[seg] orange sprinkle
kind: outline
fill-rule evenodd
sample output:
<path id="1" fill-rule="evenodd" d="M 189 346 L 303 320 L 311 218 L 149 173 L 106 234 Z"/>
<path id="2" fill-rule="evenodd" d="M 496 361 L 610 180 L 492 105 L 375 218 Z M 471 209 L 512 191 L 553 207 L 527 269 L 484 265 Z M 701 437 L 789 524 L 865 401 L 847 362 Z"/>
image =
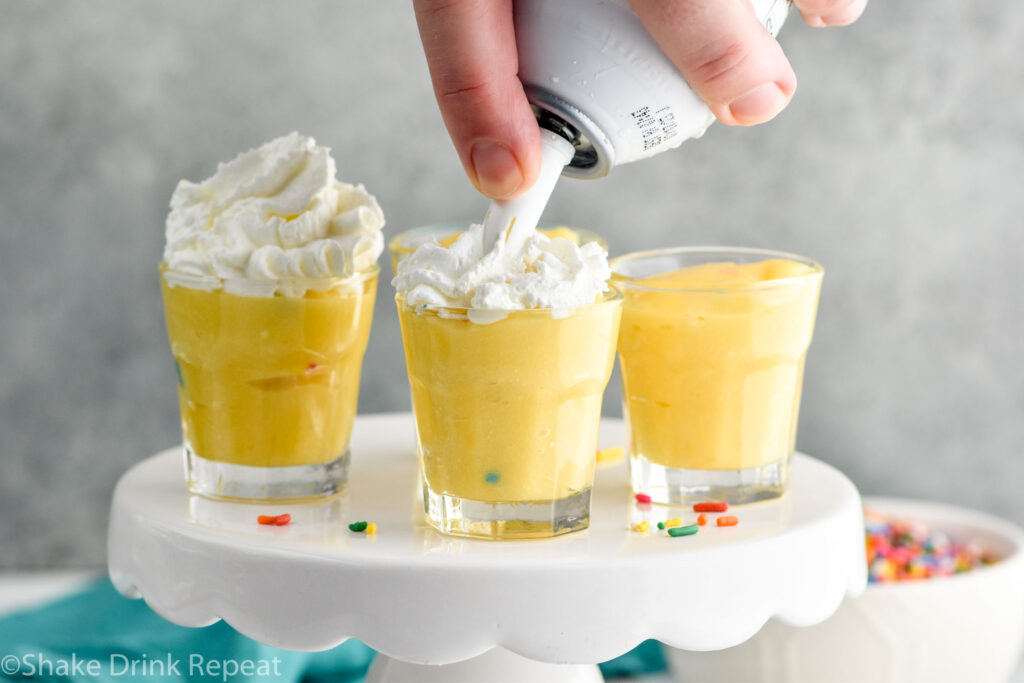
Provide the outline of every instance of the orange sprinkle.
<path id="1" fill-rule="evenodd" d="M 697 519 L 697 521 L 698 525 L 702 526 L 706 525 L 707 521 L 707 517 L 706 514 L 700 514 Z"/>
<path id="2" fill-rule="evenodd" d="M 258 524 L 263 525 L 275 525 L 277 517 L 272 515 L 261 515 L 257 517 Z"/>
<path id="3" fill-rule="evenodd" d="M 722 527 L 730 526 L 734 526 L 738 524 L 738 518 L 734 516 L 730 515 L 725 515 L 717 518 L 717 526 Z"/>

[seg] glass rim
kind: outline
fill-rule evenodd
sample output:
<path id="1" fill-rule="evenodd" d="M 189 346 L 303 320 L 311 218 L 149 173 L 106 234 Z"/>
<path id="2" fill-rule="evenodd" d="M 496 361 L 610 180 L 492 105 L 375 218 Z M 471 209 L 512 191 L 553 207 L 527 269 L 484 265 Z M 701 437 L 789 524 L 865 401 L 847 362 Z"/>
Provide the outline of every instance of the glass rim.
<path id="1" fill-rule="evenodd" d="M 398 248 L 402 248 L 406 246 L 398 241 L 412 233 L 430 230 L 464 230 L 474 223 L 468 220 L 466 221 L 457 221 L 436 223 L 413 227 L 403 230 L 394 235 L 388 242 L 387 246 L 389 251 Z"/>
<path id="2" fill-rule="evenodd" d="M 168 273 L 172 273 L 172 279 L 182 282 L 210 285 L 217 284 L 215 287 L 201 286 L 193 288 L 213 291 L 223 288 L 224 283 L 258 283 L 264 285 L 275 283 L 281 283 L 287 285 L 321 285 L 321 287 L 305 287 L 314 290 L 327 290 L 339 285 L 349 283 L 362 282 L 379 275 L 381 268 L 379 262 L 374 262 L 371 267 L 356 272 L 347 276 L 305 277 L 292 276 L 273 279 L 267 279 L 243 277 L 223 277 L 215 275 L 205 275 L 185 274 L 168 270 L 166 261 L 161 261 L 158 268 L 161 279 L 173 286 L 171 282 L 167 280 Z"/>
<path id="3" fill-rule="evenodd" d="M 450 312 L 455 315 L 443 317 L 460 320 L 465 319 L 470 311 L 476 311 L 489 314 L 509 316 L 515 314 L 549 314 L 556 311 L 578 311 L 617 302 L 621 302 L 624 298 L 622 291 L 609 280 L 609 290 L 600 294 L 600 298 L 589 304 L 569 307 L 543 307 L 516 309 L 475 309 L 468 307 L 456 307 L 440 305 L 423 304 L 411 305 L 406 302 L 404 296 L 401 292 L 396 292 L 395 299 L 396 303 L 400 308 L 411 309 L 417 312 L 424 311 L 435 313 L 442 311 Z"/>
<path id="4" fill-rule="evenodd" d="M 403 250 L 414 249 L 421 244 L 409 245 L 404 243 L 399 240 L 409 237 L 410 233 L 423 232 L 431 230 L 440 230 L 463 231 L 480 221 L 467 220 L 461 221 L 444 222 L 413 227 L 402 231 L 393 236 L 387 243 L 388 252 Z M 553 230 L 562 228 L 574 231 L 582 236 L 589 236 L 593 238 L 589 241 L 596 241 L 603 245 L 607 245 L 607 239 L 602 235 L 591 230 L 562 223 L 542 223 L 537 226 L 537 230 Z"/>
<path id="5" fill-rule="evenodd" d="M 738 294 L 784 288 L 815 278 L 821 278 L 825 272 L 823 267 L 818 261 L 790 252 L 754 247 L 708 246 L 685 246 L 683 247 L 671 247 L 633 252 L 609 259 L 609 265 L 612 271 L 610 282 L 625 287 L 650 291 L 685 293 L 724 294 Z M 625 262 L 670 255 L 689 254 L 751 255 L 790 260 L 812 267 L 812 272 L 790 277 L 759 281 L 739 289 L 731 288 L 684 288 L 658 287 L 642 284 L 646 277 L 637 277 L 625 275 L 617 272 L 617 267 Z"/>

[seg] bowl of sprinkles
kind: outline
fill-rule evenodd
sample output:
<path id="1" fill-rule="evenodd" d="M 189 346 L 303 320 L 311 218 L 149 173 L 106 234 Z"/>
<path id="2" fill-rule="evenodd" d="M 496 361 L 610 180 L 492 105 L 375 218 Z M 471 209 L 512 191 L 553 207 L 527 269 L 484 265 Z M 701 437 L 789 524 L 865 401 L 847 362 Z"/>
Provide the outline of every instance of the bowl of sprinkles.
<path id="1" fill-rule="evenodd" d="M 994 552 L 983 543 L 972 540 L 959 540 L 951 538 L 947 533 L 932 528 L 927 524 L 917 520 L 892 517 L 874 508 L 866 507 L 864 511 L 866 550 L 869 583 L 884 583 L 952 576 L 996 563 L 998 559 Z"/>
<path id="2" fill-rule="evenodd" d="M 925 683 L 1006 681 L 1020 663 L 1024 645 L 1024 530 L 1011 522 L 978 511 L 937 503 L 888 498 L 865 498 L 865 544 L 869 583 L 863 595 L 845 600 L 833 616 L 821 624 L 801 629 L 772 620 L 748 642 L 727 650 L 698 653 L 665 648 L 677 681 L 797 681 Z"/>

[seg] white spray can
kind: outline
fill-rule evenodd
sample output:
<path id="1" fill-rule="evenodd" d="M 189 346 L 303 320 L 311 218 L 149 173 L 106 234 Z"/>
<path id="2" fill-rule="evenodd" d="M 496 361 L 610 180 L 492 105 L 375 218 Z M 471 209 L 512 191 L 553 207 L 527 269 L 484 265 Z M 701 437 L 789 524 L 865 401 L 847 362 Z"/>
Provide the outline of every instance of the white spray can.
<path id="1" fill-rule="evenodd" d="M 615 166 L 653 156 L 702 135 L 715 118 L 644 28 L 638 16 L 629 8 L 627 0 L 515 0 L 514 7 L 520 79 L 542 127 L 558 133 L 573 143 L 575 154 L 562 174 L 580 178 L 597 178 L 605 175 Z M 775 36 L 788 14 L 789 0 L 751 0 L 759 21 Z"/>

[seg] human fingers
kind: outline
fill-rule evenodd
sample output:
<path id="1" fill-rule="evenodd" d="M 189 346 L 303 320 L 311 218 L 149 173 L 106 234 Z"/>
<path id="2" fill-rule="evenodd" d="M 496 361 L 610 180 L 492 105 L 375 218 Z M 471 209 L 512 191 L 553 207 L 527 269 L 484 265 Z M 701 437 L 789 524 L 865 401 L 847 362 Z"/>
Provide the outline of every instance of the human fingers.
<path id="1" fill-rule="evenodd" d="M 631 5 L 648 31 L 719 120 L 729 125 L 752 125 L 772 119 L 787 105 L 796 88 L 796 77 L 780 46 L 758 20 L 749 0 L 631 0 Z"/>
<path id="2" fill-rule="evenodd" d="M 536 180 L 540 163 L 540 143 L 539 130 L 518 76 L 518 64 L 513 19 L 512 0 L 414 0 L 418 25 L 436 96 L 444 121 L 468 176 L 482 193 L 496 199 L 510 198 L 528 188 Z"/>
<path id="3" fill-rule="evenodd" d="M 796 0 L 796 4 L 805 22 L 810 25 L 819 27 L 830 26 L 840 26 L 850 24 L 860 17 L 866 6 L 868 0 Z"/>

